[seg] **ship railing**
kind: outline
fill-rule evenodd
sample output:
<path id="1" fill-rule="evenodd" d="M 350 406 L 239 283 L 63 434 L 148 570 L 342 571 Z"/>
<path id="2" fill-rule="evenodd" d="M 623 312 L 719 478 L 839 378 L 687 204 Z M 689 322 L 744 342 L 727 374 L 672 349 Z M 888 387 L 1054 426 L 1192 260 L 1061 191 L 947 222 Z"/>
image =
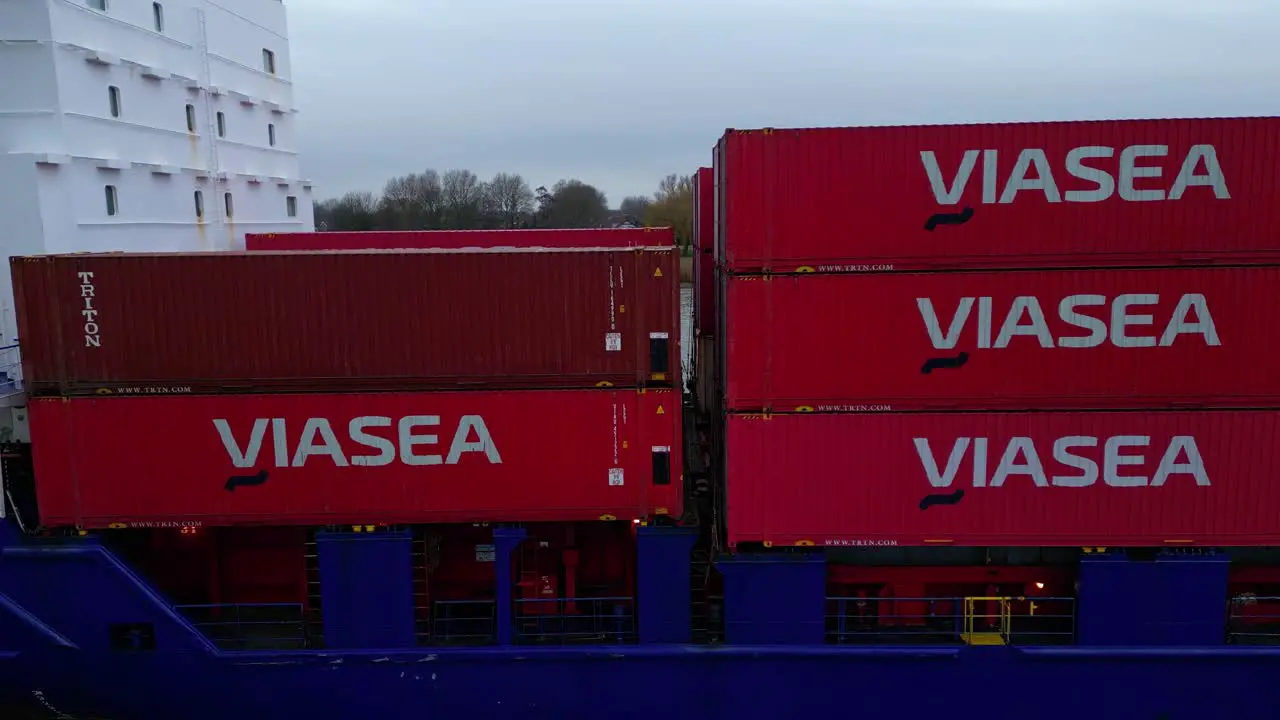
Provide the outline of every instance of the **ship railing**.
<path id="1" fill-rule="evenodd" d="M 180 613 L 218 647 L 225 650 L 284 650 L 305 649 L 310 648 L 302 603 L 239 603 L 235 604 L 208 604 L 178 605 L 174 608 Z"/>
<path id="2" fill-rule="evenodd" d="M 1280 596 L 1260 596 L 1247 593 L 1233 597 L 1229 605 L 1227 624 L 1227 643 L 1237 645 L 1280 645 Z"/>
<path id="3" fill-rule="evenodd" d="M 419 640 L 421 644 L 441 646 L 471 646 L 493 644 L 496 640 L 496 603 L 492 600 L 436 600 L 431 602 L 431 613 L 425 634 L 420 633 Z"/>
<path id="4" fill-rule="evenodd" d="M 623 644 L 637 642 L 637 627 L 634 598 L 622 596 L 604 597 L 529 598 L 516 600 L 515 628 L 517 641 L 522 644 Z"/>
<path id="5" fill-rule="evenodd" d="M 1075 599 L 1067 597 L 972 596 L 942 597 L 827 597 L 826 642 L 835 644 L 927 645 L 1069 645 L 1075 642 Z"/>
<path id="6" fill-rule="evenodd" d="M 23 392 L 23 383 L 20 347 L 18 343 L 0 346 L 0 396 Z"/>

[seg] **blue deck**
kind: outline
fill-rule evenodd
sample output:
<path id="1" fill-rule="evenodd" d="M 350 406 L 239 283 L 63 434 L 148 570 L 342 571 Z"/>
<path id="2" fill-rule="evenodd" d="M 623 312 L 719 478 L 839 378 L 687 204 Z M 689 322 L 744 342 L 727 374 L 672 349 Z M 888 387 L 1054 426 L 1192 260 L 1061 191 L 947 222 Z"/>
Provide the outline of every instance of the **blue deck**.
<path id="1" fill-rule="evenodd" d="M 1272 687 L 1280 667 L 1280 650 L 1225 646 L 1225 563 L 1211 556 L 1142 563 L 1109 556 L 1082 570 L 1076 645 L 1048 647 L 854 647 L 821 644 L 825 625 L 822 556 L 742 557 L 724 562 L 726 644 L 705 647 L 678 641 L 689 633 L 688 576 L 668 561 L 691 544 L 689 538 L 656 531 L 642 535 L 639 564 L 638 643 L 564 649 L 516 647 L 510 613 L 498 613 L 497 646 L 468 649 L 415 647 L 397 579 L 386 579 L 388 565 L 405 561 L 395 536 L 332 537 L 329 562 L 351 577 L 324 589 L 327 651 L 230 651 L 221 649 L 111 552 L 91 537 L 56 543 L 32 543 L 8 534 L 0 555 L 0 706 L 42 706 L 55 712 L 133 720 L 307 717 L 314 719 L 456 717 L 570 718 L 801 718 L 869 715 L 904 718 L 1032 716 L 1040 720 L 1196 720 L 1237 717 L 1280 717 L 1280 695 Z M 496 573 L 509 570 L 504 555 L 520 538 L 498 531 Z M 499 590 L 497 607 L 512 607 L 510 580 Z M 377 637 L 382 651 L 354 647 Z M 1166 599 L 1153 601 L 1153 587 Z"/>

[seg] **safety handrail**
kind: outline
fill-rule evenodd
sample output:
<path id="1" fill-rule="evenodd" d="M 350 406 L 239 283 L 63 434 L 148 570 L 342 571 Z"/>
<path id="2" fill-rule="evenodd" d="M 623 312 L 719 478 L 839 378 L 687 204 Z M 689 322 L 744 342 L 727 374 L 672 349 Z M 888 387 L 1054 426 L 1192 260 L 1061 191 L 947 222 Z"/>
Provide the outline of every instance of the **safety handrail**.
<path id="1" fill-rule="evenodd" d="M 945 596 L 920 597 L 835 596 L 827 598 L 826 638 L 834 644 L 895 644 L 918 645 L 992 644 L 998 639 L 1001 644 L 1028 645 L 1069 645 L 1075 642 L 1075 599 L 1068 597 L 1038 596 Z"/>

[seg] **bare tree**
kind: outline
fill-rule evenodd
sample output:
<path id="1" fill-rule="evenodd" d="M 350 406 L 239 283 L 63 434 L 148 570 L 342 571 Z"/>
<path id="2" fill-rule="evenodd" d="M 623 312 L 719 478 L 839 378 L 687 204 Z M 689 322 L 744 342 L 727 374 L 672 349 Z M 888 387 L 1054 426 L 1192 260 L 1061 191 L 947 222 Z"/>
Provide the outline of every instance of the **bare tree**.
<path id="1" fill-rule="evenodd" d="M 653 202 L 646 198 L 627 198 L 622 205 L 626 217 L 611 218 L 605 194 L 598 189 L 577 179 L 563 179 L 550 188 L 539 186 L 534 191 L 519 174 L 498 173 L 486 184 L 472 172 L 464 169 L 450 170 L 442 175 L 432 168 L 387 180 L 380 197 L 368 192 L 347 193 L 344 197 L 317 202 L 316 219 L 319 227 L 336 230 L 408 230 L 540 227 L 585 228 L 644 221 L 653 214 Z M 669 178 L 662 187 L 670 187 L 669 196 L 678 196 L 678 189 Z"/>
<path id="2" fill-rule="evenodd" d="M 349 209 L 354 212 L 372 214 L 376 212 L 378 205 L 378 199 L 373 192 L 365 191 L 354 191 L 346 193 L 339 201 L 339 205 Z"/>
<path id="3" fill-rule="evenodd" d="M 660 181 L 658 190 L 655 194 L 655 202 L 659 204 L 686 194 L 693 195 L 693 175 L 685 175 L 669 174 Z"/>
<path id="4" fill-rule="evenodd" d="M 407 230 L 439 228 L 443 205 L 442 188 L 439 174 L 434 170 L 429 169 L 421 173 L 411 174 L 389 180 L 385 185 L 378 213 L 380 229 L 394 229 Z"/>
<path id="5" fill-rule="evenodd" d="M 631 196 L 623 199 L 620 206 L 620 213 L 623 215 L 633 219 L 638 224 L 643 222 L 648 208 L 653 203 L 650 198 L 643 196 Z"/>
<path id="6" fill-rule="evenodd" d="M 472 171 L 462 169 L 448 170 L 442 177 L 443 227 L 450 229 L 474 229 L 480 227 L 483 219 L 483 207 L 486 196 L 486 188 Z"/>
<path id="7" fill-rule="evenodd" d="M 318 229 L 327 230 L 364 231 L 376 229 L 378 202 L 373 193 L 365 191 L 355 191 L 346 194 L 340 198 L 323 201 L 316 206 L 316 224 Z"/>
<path id="8" fill-rule="evenodd" d="M 534 210 L 534 193 L 519 174 L 498 173 L 487 184 L 487 214 L 491 215 L 496 226 L 500 228 L 518 228 Z"/>
<path id="9" fill-rule="evenodd" d="M 672 174 L 662 180 L 651 204 L 645 211 L 645 225 L 672 227 L 676 236 L 677 244 L 687 249 L 692 241 L 693 225 L 693 177 L 689 175 L 683 176 Z"/>

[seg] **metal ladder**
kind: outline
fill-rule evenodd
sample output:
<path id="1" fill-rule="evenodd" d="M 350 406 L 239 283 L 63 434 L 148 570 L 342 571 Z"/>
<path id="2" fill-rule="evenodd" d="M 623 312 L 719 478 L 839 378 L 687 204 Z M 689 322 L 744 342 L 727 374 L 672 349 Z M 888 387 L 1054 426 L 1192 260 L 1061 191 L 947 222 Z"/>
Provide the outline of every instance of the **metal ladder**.
<path id="1" fill-rule="evenodd" d="M 318 529 L 312 528 L 308 532 L 304 548 L 304 558 L 308 601 L 303 620 L 309 646 L 313 648 L 323 648 L 324 626 L 322 616 L 322 597 L 318 550 L 315 537 Z"/>

